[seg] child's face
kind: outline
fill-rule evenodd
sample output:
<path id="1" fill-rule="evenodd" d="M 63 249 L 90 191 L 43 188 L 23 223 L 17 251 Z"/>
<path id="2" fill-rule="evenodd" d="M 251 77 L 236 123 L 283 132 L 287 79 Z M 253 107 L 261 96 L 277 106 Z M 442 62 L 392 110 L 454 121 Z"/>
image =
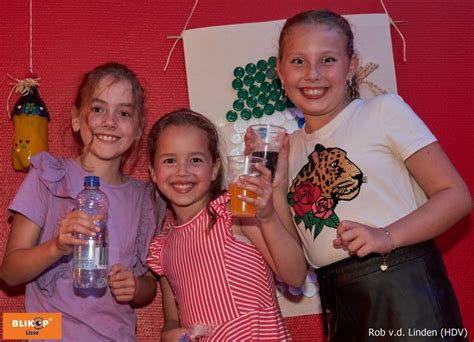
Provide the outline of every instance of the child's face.
<path id="1" fill-rule="evenodd" d="M 355 73 L 357 66 L 357 57 L 349 58 L 346 49 L 346 39 L 340 32 L 323 24 L 315 25 L 303 24 L 294 27 L 288 32 L 284 40 L 281 58 L 278 63 L 278 71 L 288 96 L 295 105 L 301 110 L 310 129 L 318 129 L 335 117 L 348 103 L 345 93 L 346 81 Z"/>
<path id="2" fill-rule="evenodd" d="M 102 160 L 112 160 L 121 159 L 124 154 L 131 146 L 135 140 L 139 138 L 140 134 L 139 121 L 134 108 L 131 86 L 128 81 L 122 81 L 112 82 L 112 77 L 104 77 L 98 84 L 91 97 L 79 110 L 73 117 L 73 127 L 79 127 L 82 140 L 85 145 L 89 145 L 88 153 L 86 155 L 86 161 L 90 158 L 96 158 Z"/>
<path id="3" fill-rule="evenodd" d="M 216 179 L 220 165 L 220 161 L 213 162 L 209 147 L 208 137 L 204 131 L 196 127 L 187 125 L 183 126 L 170 125 L 162 132 L 158 139 L 153 164 L 150 171 L 153 182 L 157 184 L 160 191 L 171 203 L 180 224 L 192 219 L 199 211 L 206 207 L 209 199 L 209 190 L 211 182 Z"/>

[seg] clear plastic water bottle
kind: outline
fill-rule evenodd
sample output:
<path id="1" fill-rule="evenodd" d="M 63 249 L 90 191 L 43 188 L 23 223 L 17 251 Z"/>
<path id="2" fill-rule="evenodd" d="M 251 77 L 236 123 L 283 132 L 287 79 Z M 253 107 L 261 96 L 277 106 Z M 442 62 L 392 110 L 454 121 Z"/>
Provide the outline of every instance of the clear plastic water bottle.
<path id="1" fill-rule="evenodd" d="M 105 193 L 99 189 L 100 185 L 100 178 L 96 176 L 86 176 L 84 180 L 84 188 L 77 196 L 75 209 L 87 213 L 96 221 L 100 231 L 94 236 L 79 234 L 76 235 L 77 238 L 88 241 L 87 245 L 74 246 L 74 286 L 77 288 L 104 288 L 107 284 L 108 252 L 108 233 L 107 229 L 108 207 L 108 199 Z"/>

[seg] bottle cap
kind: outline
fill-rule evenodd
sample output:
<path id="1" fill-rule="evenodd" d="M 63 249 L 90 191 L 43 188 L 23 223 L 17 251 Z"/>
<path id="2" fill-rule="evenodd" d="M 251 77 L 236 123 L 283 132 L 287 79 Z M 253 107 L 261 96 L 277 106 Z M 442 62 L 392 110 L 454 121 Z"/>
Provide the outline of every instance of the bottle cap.
<path id="1" fill-rule="evenodd" d="M 84 179 L 84 186 L 95 187 L 99 187 L 100 185 L 100 178 L 97 176 L 86 176 Z"/>

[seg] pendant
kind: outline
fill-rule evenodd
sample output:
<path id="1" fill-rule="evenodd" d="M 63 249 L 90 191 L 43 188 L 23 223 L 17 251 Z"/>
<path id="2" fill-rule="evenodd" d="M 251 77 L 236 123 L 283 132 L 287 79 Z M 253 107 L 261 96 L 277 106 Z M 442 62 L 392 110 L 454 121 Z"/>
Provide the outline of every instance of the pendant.
<path id="1" fill-rule="evenodd" d="M 380 267 L 381 271 L 384 272 L 388 269 L 389 266 L 386 264 L 381 264 Z"/>

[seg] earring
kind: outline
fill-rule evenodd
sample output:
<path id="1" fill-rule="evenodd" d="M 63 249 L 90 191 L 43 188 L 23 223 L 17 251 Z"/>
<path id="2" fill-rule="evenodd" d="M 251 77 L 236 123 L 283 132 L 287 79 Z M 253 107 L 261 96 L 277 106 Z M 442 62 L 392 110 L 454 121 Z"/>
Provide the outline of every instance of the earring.
<path id="1" fill-rule="evenodd" d="M 351 101 L 359 97 L 359 93 L 355 86 L 353 83 L 352 76 L 350 79 L 346 81 L 345 93 L 347 98 Z"/>
<path id="2" fill-rule="evenodd" d="M 285 90 L 284 84 L 283 81 L 281 85 L 282 93 L 282 99 L 285 100 L 287 99 L 287 94 Z"/>
<path id="3" fill-rule="evenodd" d="M 79 128 L 77 127 L 73 127 L 73 133 L 76 134 L 79 132 Z"/>

